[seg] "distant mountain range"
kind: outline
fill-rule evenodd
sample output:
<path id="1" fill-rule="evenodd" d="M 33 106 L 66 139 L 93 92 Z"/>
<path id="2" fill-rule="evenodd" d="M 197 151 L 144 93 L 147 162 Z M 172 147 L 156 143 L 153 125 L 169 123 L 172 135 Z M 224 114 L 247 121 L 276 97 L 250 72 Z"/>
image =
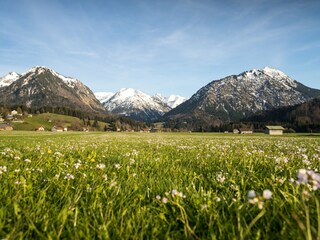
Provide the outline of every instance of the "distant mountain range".
<path id="1" fill-rule="evenodd" d="M 31 108 L 62 108 L 90 113 L 99 113 L 103 114 L 110 113 L 146 122 L 161 121 L 165 122 L 167 127 L 174 128 L 184 128 L 194 130 L 202 129 L 209 130 L 213 126 L 218 126 L 224 123 L 236 122 L 262 112 L 303 103 L 320 96 L 320 90 L 307 87 L 278 70 L 268 67 L 247 71 L 237 75 L 231 75 L 219 80 L 215 80 L 200 89 L 189 99 L 175 95 L 165 97 L 160 94 L 152 96 L 135 89 L 124 88 L 116 93 L 106 92 L 98 92 L 94 94 L 90 89 L 78 80 L 70 77 L 66 77 L 46 67 L 35 67 L 22 74 L 11 72 L 0 79 L 0 104 L 11 107 L 24 106 Z"/>
<path id="2" fill-rule="evenodd" d="M 196 129 L 200 127 L 210 128 L 213 125 L 220 125 L 220 123 L 237 121 L 250 116 L 259 111 L 264 111 L 276 108 L 300 104 L 320 95 L 320 90 L 309 88 L 298 82 L 292 79 L 281 71 L 268 67 L 261 69 L 255 69 L 236 75 L 229 76 L 222 79 L 213 81 L 196 92 L 191 98 L 164 115 L 162 120 L 169 122 L 169 127 L 176 126 L 185 127 Z"/>
<path id="3" fill-rule="evenodd" d="M 108 111 L 114 114 L 123 116 L 134 119 L 140 121 L 149 122 L 156 121 L 160 117 L 186 100 L 186 98 L 181 96 L 173 95 L 165 97 L 160 94 L 156 94 L 155 96 L 151 96 L 141 91 L 130 88 L 124 88 L 116 93 L 106 92 L 99 92 L 95 93 L 95 95 L 99 101 L 103 104 Z"/>
<path id="4" fill-rule="evenodd" d="M 21 74 L 15 72 L 11 72 L 0 79 L 0 104 L 13 107 L 20 106 L 24 106 L 28 108 L 39 109 L 43 108 L 47 109 L 56 108 L 62 108 L 90 113 L 100 113 L 104 114 L 108 111 L 113 114 L 128 117 L 140 121 L 149 122 L 157 120 L 162 115 L 181 103 L 187 99 L 176 95 L 165 97 L 159 94 L 155 96 L 151 96 L 140 91 L 128 88 L 122 89 L 117 93 L 105 92 L 99 92 L 94 94 L 90 89 L 78 80 L 70 77 L 66 77 L 49 68 L 38 66 L 32 68 L 25 73 Z"/>

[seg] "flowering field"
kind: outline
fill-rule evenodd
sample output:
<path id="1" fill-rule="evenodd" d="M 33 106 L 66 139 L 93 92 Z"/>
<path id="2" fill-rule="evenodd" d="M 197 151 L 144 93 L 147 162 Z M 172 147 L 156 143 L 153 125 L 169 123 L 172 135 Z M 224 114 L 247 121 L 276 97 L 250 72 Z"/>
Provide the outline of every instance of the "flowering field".
<path id="1" fill-rule="evenodd" d="M 54 134 L 50 133 L 9 133 L 0 132 L 0 239 L 261 239 L 320 239 L 320 208 L 319 203 L 320 189 L 320 176 L 317 172 L 320 167 L 320 137 L 286 136 L 282 137 L 203 134 L 83 133 Z"/>

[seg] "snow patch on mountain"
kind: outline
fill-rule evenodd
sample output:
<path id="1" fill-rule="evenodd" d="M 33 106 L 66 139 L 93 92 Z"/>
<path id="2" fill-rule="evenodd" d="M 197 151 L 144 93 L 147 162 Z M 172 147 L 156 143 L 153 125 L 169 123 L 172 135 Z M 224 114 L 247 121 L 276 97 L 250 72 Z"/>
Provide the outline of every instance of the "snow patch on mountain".
<path id="1" fill-rule="evenodd" d="M 104 103 L 104 105 L 108 111 L 115 114 L 130 117 L 137 120 L 146 121 L 153 121 L 157 119 L 172 108 L 163 103 L 158 101 L 149 95 L 141 91 L 130 88 L 123 88 L 116 93 Z"/>
<path id="2" fill-rule="evenodd" d="M 3 87 L 8 86 L 14 82 L 21 77 L 21 75 L 15 72 L 11 72 L 6 75 L 0 78 L 0 87 Z"/>
<path id="3" fill-rule="evenodd" d="M 168 97 L 163 96 L 159 93 L 153 96 L 153 97 L 160 100 L 166 104 L 172 109 L 176 107 L 181 104 L 187 100 L 187 98 L 177 95 L 171 95 Z"/>
<path id="4" fill-rule="evenodd" d="M 105 104 L 107 110 L 112 111 L 115 109 L 119 108 L 119 106 L 127 108 L 132 108 L 142 109 L 147 108 L 156 110 L 160 112 L 166 111 L 159 105 L 159 104 L 154 101 L 152 97 L 145 93 L 141 92 L 141 91 L 130 88 L 122 88 L 119 92 L 115 93 Z"/>
<path id="5" fill-rule="evenodd" d="M 94 94 L 97 99 L 102 103 L 104 103 L 110 99 L 114 94 L 113 92 L 95 92 Z"/>

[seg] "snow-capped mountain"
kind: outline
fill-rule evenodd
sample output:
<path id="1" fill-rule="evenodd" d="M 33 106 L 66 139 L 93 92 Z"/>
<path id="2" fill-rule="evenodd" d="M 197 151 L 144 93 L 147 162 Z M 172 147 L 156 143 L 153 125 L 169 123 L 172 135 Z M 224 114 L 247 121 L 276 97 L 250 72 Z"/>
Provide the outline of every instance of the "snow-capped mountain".
<path id="1" fill-rule="evenodd" d="M 171 108 L 164 103 L 154 98 L 147 94 L 135 89 L 129 88 L 124 88 L 116 93 L 104 103 L 105 108 L 112 113 L 117 115 L 121 115 L 137 120 L 142 121 L 146 121 L 148 122 L 156 120 L 161 116 L 170 110 Z"/>
<path id="2" fill-rule="evenodd" d="M 95 92 L 94 94 L 97 99 L 102 103 L 103 103 L 110 99 L 114 94 L 113 92 Z"/>
<path id="3" fill-rule="evenodd" d="M 154 98 L 158 99 L 166 104 L 172 109 L 176 107 L 181 104 L 187 100 L 187 98 L 177 95 L 171 95 L 168 97 L 162 96 L 161 94 L 157 94 L 153 96 Z"/>
<path id="4" fill-rule="evenodd" d="M 181 121 L 182 116 L 195 119 L 195 114 L 198 116 L 209 116 L 214 119 L 219 119 L 223 121 L 235 121 L 249 116 L 256 112 L 280 107 L 298 104 L 320 95 L 320 90 L 311 89 L 292 79 L 281 71 L 268 67 L 261 69 L 255 69 L 236 75 L 229 76 L 222 79 L 213 81 L 199 90 L 188 100 L 166 114 L 166 119 L 176 119 L 178 115 Z"/>
<path id="5" fill-rule="evenodd" d="M 54 108 L 63 107 L 71 110 L 75 110 L 85 112 L 104 112 L 105 110 L 101 104 L 95 97 L 90 89 L 78 80 L 70 77 L 66 77 L 46 67 L 37 66 L 20 75 L 18 74 L 13 74 L 13 76 L 20 76 L 16 78 L 9 84 L 0 88 L 0 103 L 9 106 L 24 106 L 32 108 L 43 108 L 47 107 Z"/>
<path id="6" fill-rule="evenodd" d="M 8 86 L 18 79 L 19 77 L 20 79 L 21 75 L 15 72 L 11 72 L 9 73 L 3 77 L 0 78 L 0 88 L 3 87 Z"/>

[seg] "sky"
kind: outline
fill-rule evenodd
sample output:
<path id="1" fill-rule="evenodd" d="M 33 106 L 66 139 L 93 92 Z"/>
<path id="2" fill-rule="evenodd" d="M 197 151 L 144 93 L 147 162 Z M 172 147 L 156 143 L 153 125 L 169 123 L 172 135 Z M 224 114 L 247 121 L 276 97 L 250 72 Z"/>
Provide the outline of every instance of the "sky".
<path id="1" fill-rule="evenodd" d="M 174 94 L 189 97 L 202 87 L 212 81 L 234 74 L 239 74 L 247 70 L 268 66 L 281 70 L 292 78 L 310 87 L 320 89 L 320 0 L 314 0 L 2 0 L 0 10 L 0 77 L 12 71 L 22 73 L 34 66 L 46 66 L 53 69 L 63 75 L 77 78 L 95 92 L 115 92 L 123 88 L 129 87 L 140 90 L 151 95 L 158 93 L 167 96 Z"/>

